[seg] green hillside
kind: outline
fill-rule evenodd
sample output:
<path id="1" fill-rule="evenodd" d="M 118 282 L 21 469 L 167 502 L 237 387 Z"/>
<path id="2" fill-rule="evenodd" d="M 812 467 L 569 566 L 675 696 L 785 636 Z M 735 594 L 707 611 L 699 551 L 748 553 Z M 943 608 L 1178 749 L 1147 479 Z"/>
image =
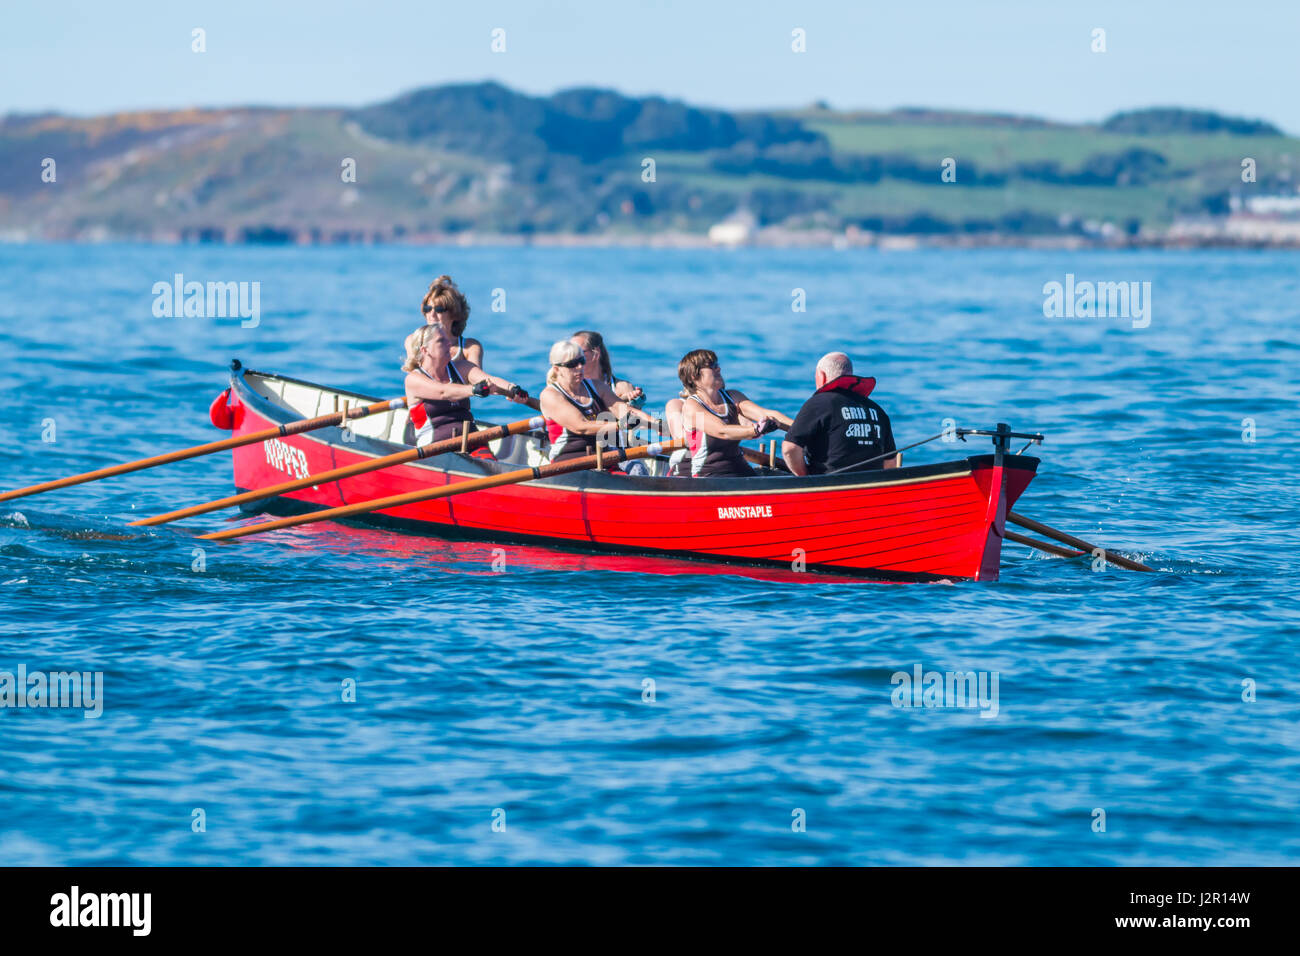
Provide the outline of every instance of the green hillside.
<path id="1" fill-rule="evenodd" d="M 486 83 L 429 88 L 362 109 L 230 109 L 121 114 L 106 117 L 18 116 L 0 119 L 0 236 L 23 238 L 135 237 L 168 240 L 329 242 L 444 239 L 455 236 L 570 234 L 592 237 L 666 232 L 703 235 L 711 224 L 742 210 L 761 226 L 957 236 L 1087 235 L 1106 222 L 1127 233 L 1162 229 L 1180 215 L 1223 214 L 1232 193 L 1296 191 L 1300 142 L 1263 123 L 1186 110 L 1158 109 L 1122 114 L 1096 126 L 1074 126 L 1018 117 L 903 110 L 890 113 L 840 113 L 821 108 L 795 112 L 726 112 L 653 97 L 632 98 L 607 90 L 581 89 L 538 98 Z M 1258 183 L 1242 184 L 1240 163 L 1247 156 L 1257 163 Z M 956 182 L 941 181 L 942 163 L 956 160 Z M 54 182 L 41 178 L 47 158 L 56 162 Z M 355 182 L 343 174 L 354 163 Z"/>

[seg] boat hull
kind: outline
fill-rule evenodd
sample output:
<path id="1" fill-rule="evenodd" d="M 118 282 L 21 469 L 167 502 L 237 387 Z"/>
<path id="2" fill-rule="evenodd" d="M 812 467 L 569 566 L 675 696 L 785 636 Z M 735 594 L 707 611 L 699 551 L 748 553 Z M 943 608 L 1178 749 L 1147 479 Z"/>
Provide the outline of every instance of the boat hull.
<path id="1" fill-rule="evenodd" d="M 693 559 L 846 575 L 877 580 L 998 579 L 1005 514 L 1033 478 L 1037 458 L 989 454 L 940 464 L 858 474 L 799 478 L 780 476 L 731 479 L 655 478 L 584 472 L 386 509 L 358 518 L 365 523 L 408 528 L 433 535 Z M 263 509 L 280 512 L 325 509 L 515 470 L 519 465 L 451 453 L 311 487 L 260 503 Z M 331 428 L 237 448 L 234 453 L 235 484 L 242 491 L 251 491 L 391 453 L 403 446 Z M 232 380 L 235 434 L 273 427 L 303 417 L 304 412 L 273 400 L 237 374 Z"/>

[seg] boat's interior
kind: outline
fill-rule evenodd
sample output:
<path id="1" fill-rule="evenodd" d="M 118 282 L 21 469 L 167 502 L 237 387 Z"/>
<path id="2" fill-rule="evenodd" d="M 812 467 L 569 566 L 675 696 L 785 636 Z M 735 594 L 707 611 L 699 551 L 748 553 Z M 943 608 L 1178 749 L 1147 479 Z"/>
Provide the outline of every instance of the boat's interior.
<path id="1" fill-rule="evenodd" d="M 280 376 L 249 371 L 245 373 L 245 382 L 256 392 L 295 413 L 295 417 L 308 418 L 345 410 L 350 407 L 369 405 L 381 399 L 342 390 L 336 390 Z M 535 433 L 511 436 L 489 443 L 489 448 L 498 461 L 523 467 L 532 467 L 546 463 L 549 443 L 544 436 Z M 409 416 L 405 409 L 397 409 L 368 416 L 351 422 L 351 430 L 357 435 L 407 448 L 404 436 Z M 537 414 L 518 405 L 510 405 L 499 399 L 502 412 L 499 421 L 476 421 L 476 427 L 483 428 L 509 420 Z M 651 477 L 666 477 L 668 462 L 666 458 L 644 460 Z"/>
<path id="2" fill-rule="evenodd" d="M 365 406 L 382 400 L 376 397 L 340 389 L 334 389 L 284 376 L 243 370 L 244 386 L 281 408 L 294 420 L 330 414 L 348 407 Z M 879 471 L 841 475 L 824 475 L 795 478 L 785 471 L 755 466 L 757 477 L 777 479 L 784 486 L 791 482 L 809 490 L 820 487 L 834 488 L 846 483 L 894 484 L 957 474 L 969 474 L 972 466 L 986 458 L 992 463 L 993 454 L 909 466 L 890 472 Z M 389 447 L 368 450 L 372 453 L 384 454 L 410 447 L 404 441 L 408 417 L 406 409 L 384 411 L 351 422 L 351 429 L 357 436 Z M 508 437 L 488 444 L 500 466 L 533 467 L 547 463 L 550 443 L 541 435 L 534 433 Z M 674 487 L 679 480 L 668 478 L 669 458 L 661 457 L 628 463 L 624 467 L 628 474 L 646 476 L 618 479 L 633 482 L 648 481 L 650 486 L 668 487 L 655 479 L 667 479 Z M 752 477 L 698 479 L 689 485 L 719 492 L 740 491 L 748 493 L 759 486 Z M 523 406 L 497 401 L 500 413 L 496 421 L 476 421 L 479 429 L 538 414 Z M 1020 455 L 1007 455 L 1006 462 L 1013 467 L 1033 472 L 1039 459 Z M 574 476 L 561 476 L 555 480 L 564 483 Z M 628 442 L 633 445 L 646 440 L 643 436 Z M 588 473 L 586 480 L 596 480 L 598 473 Z M 648 473 L 639 468 L 647 465 Z"/>

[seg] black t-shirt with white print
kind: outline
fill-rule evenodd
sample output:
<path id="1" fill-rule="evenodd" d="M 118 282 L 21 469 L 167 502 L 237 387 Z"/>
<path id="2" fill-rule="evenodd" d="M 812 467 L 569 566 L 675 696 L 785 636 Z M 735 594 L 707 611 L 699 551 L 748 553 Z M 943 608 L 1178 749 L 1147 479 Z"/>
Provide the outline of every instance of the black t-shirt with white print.
<path id="1" fill-rule="evenodd" d="M 885 458 L 857 468 L 847 468 L 896 449 L 888 416 L 878 404 L 867 397 L 875 386 L 875 379 L 843 376 L 818 389 L 802 407 L 785 435 L 785 440 L 803 447 L 809 474 L 821 474 L 844 468 L 849 471 L 882 469 L 885 463 Z"/>

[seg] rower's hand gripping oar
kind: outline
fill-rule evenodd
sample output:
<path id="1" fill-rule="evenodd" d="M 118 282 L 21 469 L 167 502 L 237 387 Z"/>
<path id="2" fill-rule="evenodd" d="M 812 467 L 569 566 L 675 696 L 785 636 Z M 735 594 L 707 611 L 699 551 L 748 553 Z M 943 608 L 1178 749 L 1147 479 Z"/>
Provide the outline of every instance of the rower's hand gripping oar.
<path id="1" fill-rule="evenodd" d="M 130 526 L 148 526 L 157 525 L 315 486 L 411 461 L 420 460 L 440 454 L 459 451 L 463 444 L 473 449 L 499 439 L 544 427 L 544 418 L 536 417 L 469 433 L 464 440 L 459 436 L 427 444 L 382 457 L 368 460 L 298 479 L 154 516 L 131 522 Z"/>
<path id="2" fill-rule="evenodd" d="M 274 427 L 192 447 L 35 485 L 0 494 L 0 501 L 6 501 L 193 458 L 268 440 L 339 425 L 346 421 L 360 419 L 381 412 L 407 408 L 407 399 L 403 397 L 347 409 L 343 411 L 295 421 Z"/>
<path id="3" fill-rule="evenodd" d="M 593 468 L 604 468 L 616 462 L 656 456 L 686 446 L 681 440 L 629 448 L 600 449 L 596 454 L 566 461 L 527 468 L 478 479 L 474 479 L 300 515 L 230 529 L 199 536 L 206 540 L 225 540 L 277 529 L 345 517 L 512 484 L 516 484 Z"/>

